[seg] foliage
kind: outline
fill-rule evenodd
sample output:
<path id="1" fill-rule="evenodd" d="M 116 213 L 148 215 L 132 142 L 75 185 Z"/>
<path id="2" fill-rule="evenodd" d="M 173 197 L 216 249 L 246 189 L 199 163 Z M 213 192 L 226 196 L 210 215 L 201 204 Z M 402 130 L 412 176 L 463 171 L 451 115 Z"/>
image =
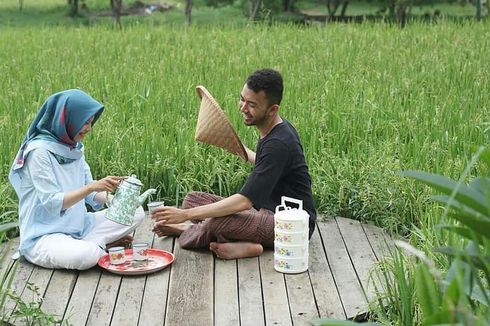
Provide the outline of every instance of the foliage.
<path id="1" fill-rule="evenodd" d="M 235 0 L 204 0 L 204 2 L 207 6 L 211 6 L 212 7 L 217 8 L 222 6 L 233 5 L 234 1 Z"/>
<path id="2" fill-rule="evenodd" d="M 15 310 L 11 313 L 9 321 L 17 322 L 21 322 L 25 325 L 37 325 L 41 326 L 56 325 L 69 325 L 68 320 L 64 320 L 58 319 L 54 316 L 43 311 L 41 307 L 43 301 L 39 291 L 39 287 L 29 282 L 26 287 L 33 295 L 32 301 L 25 301 L 18 295 L 10 291 L 7 291 L 7 295 L 15 304 Z"/>
<path id="3" fill-rule="evenodd" d="M 486 165 L 486 169 L 490 170 L 490 151 L 480 147 L 458 182 L 437 174 L 415 171 L 406 171 L 401 174 L 430 186 L 442 194 L 432 198 L 446 207 L 440 227 L 447 232 L 446 245 L 436 248 L 437 252 L 447 255 L 451 264 L 443 277 L 444 266 L 438 267 L 421 251 L 403 242 L 396 243 L 403 250 L 392 253 L 391 258 L 380 265 L 376 274 L 382 286 L 377 287 L 377 319 L 386 322 L 394 322 L 401 325 L 421 324 L 426 325 L 453 324 L 472 325 L 487 325 L 490 320 L 490 179 L 476 176 L 469 184 L 463 183 L 479 156 Z M 407 254 L 417 257 L 417 261 L 405 256 Z"/>
<path id="4" fill-rule="evenodd" d="M 7 235 L 10 235 L 12 229 L 14 229 L 17 224 L 17 202 L 16 197 L 10 185 L 6 183 L 0 183 L 0 198 L 3 198 L 0 201 L 0 243 L 4 241 Z"/>
<path id="5" fill-rule="evenodd" d="M 10 251 L 10 243 L 5 243 L 0 258 L 0 264 L 2 267 L 2 272 L 0 276 L 0 321 L 4 323 L 11 322 L 21 323 L 25 325 L 43 325 L 70 324 L 67 320 L 63 321 L 59 320 L 52 315 L 44 312 L 41 308 L 42 298 L 39 292 L 39 288 L 33 284 L 27 283 L 27 290 L 33 293 L 32 298 L 28 301 L 24 300 L 20 295 L 11 290 L 12 283 L 16 274 L 18 264 L 18 260 L 11 264 L 9 255 Z M 0 224 L 0 238 L 5 239 L 5 233 L 12 229 L 18 227 L 16 222 Z M 8 303 L 15 307 L 12 311 L 6 308 Z"/>
<path id="6" fill-rule="evenodd" d="M 319 213 L 341 215 L 361 220 L 374 220 L 379 224 L 406 233 L 413 224 L 420 227 L 433 215 L 433 207 L 427 203 L 427 191 L 416 185 L 407 185 L 396 172 L 412 167 L 454 176 L 463 164 L 462 158 L 474 144 L 488 142 L 487 115 L 490 93 L 481 91 L 490 87 L 490 62 L 484 59 L 490 48 L 484 37 L 489 23 L 447 23 L 431 26 L 414 24 L 403 31 L 384 24 L 333 25 L 327 29 L 306 28 L 284 25 L 217 28 L 213 27 L 196 27 L 187 31 L 177 27 L 152 27 L 136 25 L 118 34 L 110 27 L 70 28 L 65 27 L 6 29 L 0 34 L 0 75 L 12 77 L 1 81 L 0 100 L 1 186 L 4 192 L 0 204 L 6 211 L 15 210 L 16 197 L 6 179 L 13 158 L 30 121 L 46 97 L 60 89 L 78 87 L 105 103 L 105 112 L 85 141 L 87 159 L 94 177 L 135 173 L 146 187 L 158 187 L 160 197 L 171 205 L 178 204 L 188 190 L 208 191 L 226 196 L 239 190 L 251 167 L 222 150 L 194 142 L 194 134 L 199 104 L 195 89 L 196 84 L 205 85 L 224 109 L 244 143 L 252 149 L 257 140 L 256 131 L 243 125 L 236 98 L 246 75 L 258 67 L 269 66 L 284 72 L 286 88 L 281 110 L 284 117 L 295 125 L 302 140 L 313 183 L 313 191 Z M 55 56 L 61 52 L 66 54 L 61 58 Z M 25 80 L 33 81 L 25 88 Z"/>

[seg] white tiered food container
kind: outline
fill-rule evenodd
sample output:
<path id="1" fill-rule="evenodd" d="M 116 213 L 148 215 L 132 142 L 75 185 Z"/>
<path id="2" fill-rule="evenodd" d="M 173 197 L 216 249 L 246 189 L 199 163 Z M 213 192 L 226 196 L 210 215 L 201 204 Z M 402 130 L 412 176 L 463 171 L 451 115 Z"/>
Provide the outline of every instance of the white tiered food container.
<path id="1" fill-rule="evenodd" d="M 281 205 L 277 206 L 274 217 L 275 221 L 275 226 L 274 230 L 275 234 L 274 249 L 274 267 L 276 271 L 284 273 L 300 273 L 308 270 L 308 253 L 309 215 L 303 208 L 302 201 L 284 196 L 281 196 Z M 286 205 L 286 202 L 294 203 L 299 207 L 293 208 Z"/>

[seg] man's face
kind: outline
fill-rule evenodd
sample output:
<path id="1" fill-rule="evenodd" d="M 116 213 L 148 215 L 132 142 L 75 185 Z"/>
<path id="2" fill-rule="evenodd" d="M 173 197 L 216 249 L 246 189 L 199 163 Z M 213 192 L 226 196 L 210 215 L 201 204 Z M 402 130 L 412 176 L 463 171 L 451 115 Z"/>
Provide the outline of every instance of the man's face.
<path id="1" fill-rule="evenodd" d="M 256 93 L 252 90 L 245 84 L 240 94 L 239 107 L 240 111 L 243 115 L 245 125 L 249 126 L 254 125 L 259 126 L 263 124 L 269 117 L 268 113 L 270 108 L 267 100 L 266 93 L 262 90 Z"/>

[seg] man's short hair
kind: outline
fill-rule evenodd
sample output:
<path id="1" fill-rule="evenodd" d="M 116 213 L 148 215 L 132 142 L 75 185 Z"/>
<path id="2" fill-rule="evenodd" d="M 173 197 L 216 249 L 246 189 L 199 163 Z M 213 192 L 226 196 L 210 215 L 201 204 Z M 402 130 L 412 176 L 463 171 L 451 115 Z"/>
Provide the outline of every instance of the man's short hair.
<path id="1" fill-rule="evenodd" d="M 280 104 L 282 99 L 283 93 L 283 79 L 281 75 L 278 71 L 271 69 L 260 69 L 251 74 L 247 79 L 246 82 L 247 87 L 257 93 L 261 91 L 264 91 L 268 100 L 269 105 Z"/>

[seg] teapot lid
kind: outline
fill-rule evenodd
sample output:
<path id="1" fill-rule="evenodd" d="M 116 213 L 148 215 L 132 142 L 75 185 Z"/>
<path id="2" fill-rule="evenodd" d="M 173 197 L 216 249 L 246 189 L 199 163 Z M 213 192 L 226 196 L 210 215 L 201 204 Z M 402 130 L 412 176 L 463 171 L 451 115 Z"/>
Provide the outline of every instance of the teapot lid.
<path id="1" fill-rule="evenodd" d="M 143 185 L 139 179 L 137 179 L 136 175 L 132 174 L 132 175 L 126 178 L 125 180 L 126 182 L 140 186 L 142 186 Z"/>

